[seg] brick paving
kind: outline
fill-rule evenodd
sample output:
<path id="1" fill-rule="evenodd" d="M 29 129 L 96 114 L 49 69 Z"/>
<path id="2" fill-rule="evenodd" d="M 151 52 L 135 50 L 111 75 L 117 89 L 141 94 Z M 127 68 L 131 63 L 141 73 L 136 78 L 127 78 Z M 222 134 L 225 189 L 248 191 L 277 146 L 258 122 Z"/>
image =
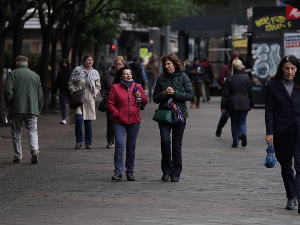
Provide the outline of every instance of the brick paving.
<path id="1" fill-rule="evenodd" d="M 157 104 L 149 103 L 141 115 L 145 120 L 141 125 L 137 143 L 135 171 L 136 181 L 131 183 L 125 179 L 119 182 L 111 181 L 110 177 L 113 175 L 113 149 L 106 149 L 106 124 L 105 113 L 97 112 L 97 120 L 93 122 L 93 149 L 74 150 L 75 142 L 74 126 L 60 125 L 60 112 L 42 114 L 38 121 L 40 151 L 39 164 L 31 165 L 27 134 L 25 130 L 22 140 L 24 158 L 22 164 L 12 164 L 13 153 L 9 126 L 0 127 L 0 215 L 0 224 L 88 224 L 202 224 L 299 224 L 300 216 L 296 211 L 284 211 L 286 200 L 278 162 L 274 169 L 266 169 L 263 164 L 266 154 L 264 150 L 266 146 L 264 139 L 265 132 L 264 123 L 264 109 L 255 109 L 248 114 L 248 145 L 244 148 L 231 148 L 232 141 L 229 122 L 225 127 L 221 137 L 217 138 L 214 133 L 220 114 L 220 97 L 213 97 L 210 102 L 201 104 L 201 109 L 189 109 L 189 116 L 183 142 L 183 169 L 180 182 L 161 182 L 160 157 L 160 143 L 158 125 L 151 119 Z"/>

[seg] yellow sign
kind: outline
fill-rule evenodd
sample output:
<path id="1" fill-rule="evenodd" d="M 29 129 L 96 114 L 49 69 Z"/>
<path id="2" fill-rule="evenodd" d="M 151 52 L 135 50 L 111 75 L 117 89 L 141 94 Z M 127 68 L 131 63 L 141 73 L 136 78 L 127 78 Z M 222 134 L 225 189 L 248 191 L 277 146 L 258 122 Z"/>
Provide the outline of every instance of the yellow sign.
<path id="1" fill-rule="evenodd" d="M 235 40 L 234 43 L 234 47 L 241 48 L 247 48 L 247 40 Z"/>
<path id="2" fill-rule="evenodd" d="M 293 25 L 291 25 L 291 21 L 287 21 L 285 17 L 283 16 L 274 16 L 272 17 L 266 16 L 254 21 L 257 27 L 261 27 L 263 26 L 265 27 L 265 31 L 269 32 L 285 28 L 289 28 Z"/>
<path id="3" fill-rule="evenodd" d="M 145 58 L 148 54 L 148 49 L 146 48 L 140 48 L 139 54 L 140 58 Z"/>

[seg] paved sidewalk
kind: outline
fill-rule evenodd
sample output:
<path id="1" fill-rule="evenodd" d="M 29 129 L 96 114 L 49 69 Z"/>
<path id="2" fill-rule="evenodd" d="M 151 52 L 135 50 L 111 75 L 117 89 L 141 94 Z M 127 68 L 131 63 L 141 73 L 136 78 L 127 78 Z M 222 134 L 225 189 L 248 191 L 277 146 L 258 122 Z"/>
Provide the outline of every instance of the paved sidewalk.
<path id="1" fill-rule="evenodd" d="M 263 164 L 266 154 L 264 150 L 267 147 L 264 140 L 265 131 L 264 122 L 264 109 L 255 109 L 248 114 L 248 145 L 244 148 L 231 148 L 232 141 L 230 129 L 230 122 L 226 125 L 220 138 L 215 137 L 215 130 L 220 114 L 220 97 L 213 97 L 210 102 L 201 104 L 201 109 L 189 109 L 189 116 L 183 142 L 183 169 L 180 182 L 161 182 L 160 157 L 160 140 L 158 126 L 151 118 L 157 105 L 150 102 L 142 113 L 145 120 L 141 125 L 137 143 L 135 171 L 136 181 L 130 182 L 123 178 L 122 182 L 116 182 L 109 179 L 113 174 L 113 149 L 106 149 L 106 122 L 105 113 L 98 112 L 97 120 L 93 122 L 93 149 L 89 150 L 85 149 L 75 150 L 75 137 L 74 126 L 61 125 L 59 109 L 56 114 L 42 114 L 38 121 L 40 149 L 39 164 L 31 165 L 28 143 L 28 137 L 25 131 L 22 139 L 24 156 L 22 164 L 12 164 L 13 155 L 10 127 L 0 127 L 0 201 L 0 224 L 61 224 L 65 225 L 116 224 L 238 224 L 299 224 L 300 216 L 296 211 L 284 211 L 286 200 L 278 162 L 274 169 L 266 169 Z"/>

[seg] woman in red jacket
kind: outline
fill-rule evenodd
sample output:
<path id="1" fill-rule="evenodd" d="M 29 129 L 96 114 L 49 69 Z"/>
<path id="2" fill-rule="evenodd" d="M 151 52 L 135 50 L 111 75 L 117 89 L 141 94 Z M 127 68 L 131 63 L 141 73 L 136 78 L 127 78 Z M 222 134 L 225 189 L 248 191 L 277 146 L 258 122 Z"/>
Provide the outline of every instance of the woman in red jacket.
<path id="1" fill-rule="evenodd" d="M 136 141 L 141 122 L 140 111 L 140 105 L 145 106 L 147 103 L 147 97 L 141 85 L 134 83 L 132 69 L 125 67 L 118 70 L 114 84 L 110 91 L 108 101 L 108 110 L 112 112 L 114 125 L 115 137 L 115 148 L 114 163 L 115 167 L 114 174 L 111 179 L 114 180 L 121 180 L 124 167 L 123 159 L 124 157 L 124 150 L 126 146 L 126 159 L 125 162 L 127 181 L 135 181 L 134 172 L 135 150 L 136 146 Z M 125 144 L 125 138 L 127 132 L 127 136 L 126 145 Z"/>

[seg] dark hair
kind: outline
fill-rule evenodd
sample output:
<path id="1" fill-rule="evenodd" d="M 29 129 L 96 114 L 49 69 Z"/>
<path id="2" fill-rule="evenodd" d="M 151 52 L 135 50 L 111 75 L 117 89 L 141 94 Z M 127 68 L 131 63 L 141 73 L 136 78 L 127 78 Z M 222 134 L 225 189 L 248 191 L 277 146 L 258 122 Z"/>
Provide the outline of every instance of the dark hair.
<path id="1" fill-rule="evenodd" d="M 121 68 L 117 71 L 117 72 L 114 82 L 114 84 L 120 83 L 121 81 L 120 77 L 122 76 L 124 70 L 126 70 L 126 69 L 131 71 L 132 75 L 132 79 L 134 79 L 134 74 L 132 69 L 126 66 L 125 66 Z"/>
<path id="2" fill-rule="evenodd" d="M 175 68 L 175 72 L 183 72 L 184 70 L 183 64 L 182 63 L 177 56 L 173 53 L 168 53 L 170 54 L 161 57 L 161 60 L 163 68 L 163 73 L 166 74 L 167 74 L 167 72 L 164 65 L 166 61 L 170 61 L 174 64 Z"/>
<path id="3" fill-rule="evenodd" d="M 200 58 L 196 57 L 195 57 L 193 61 L 193 62 L 198 61 L 200 61 Z"/>
<path id="4" fill-rule="evenodd" d="M 95 60 L 95 56 L 91 53 L 88 54 L 83 57 L 83 61 L 81 62 L 85 62 L 87 58 L 92 57 L 93 59 L 94 60 Z"/>
<path id="5" fill-rule="evenodd" d="M 288 62 L 292 64 L 297 67 L 297 72 L 295 74 L 294 80 L 297 89 L 300 89 L 300 64 L 298 59 L 293 55 L 288 55 L 284 57 L 283 58 L 280 63 L 274 76 L 270 77 L 271 80 L 278 80 L 283 78 L 284 77 L 283 68 L 284 63 Z"/>

